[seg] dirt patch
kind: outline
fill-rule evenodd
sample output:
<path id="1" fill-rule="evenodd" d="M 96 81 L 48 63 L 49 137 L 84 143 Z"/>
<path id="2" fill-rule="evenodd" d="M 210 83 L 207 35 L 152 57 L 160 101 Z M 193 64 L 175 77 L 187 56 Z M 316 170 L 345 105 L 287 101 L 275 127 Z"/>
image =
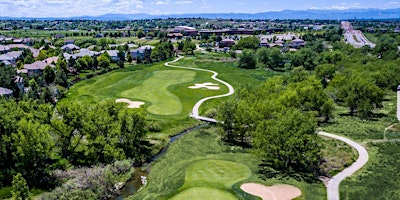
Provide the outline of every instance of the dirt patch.
<path id="1" fill-rule="evenodd" d="M 279 184 L 268 187 L 261 184 L 251 183 L 244 183 L 246 184 L 242 184 L 240 188 L 247 193 L 257 196 L 263 199 L 264 200 L 285 200 L 294 199 L 301 196 L 301 190 L 291 185 L 281 184 Z"/>
<path id="2" fill-rule="evenodd" d="M 221 88 L 217 85 L 219 84 L 216 84 L 208 82 L 206 83 L 196 84 L 193 86 L 189 86 L 188 88 L 192 89 L 196 89 L 205 88 L 211 90 L 218 90 Z"/>
<path id="3" fill-rule="evenodd" d="M 128 99 L 118 99 L 117 98 L 116 103 L 126 103 L 128 104 L 128 108 L 140 108 L 140 106 L 145 104 L 144 102 L 136 101 L 132 101 Z"/>

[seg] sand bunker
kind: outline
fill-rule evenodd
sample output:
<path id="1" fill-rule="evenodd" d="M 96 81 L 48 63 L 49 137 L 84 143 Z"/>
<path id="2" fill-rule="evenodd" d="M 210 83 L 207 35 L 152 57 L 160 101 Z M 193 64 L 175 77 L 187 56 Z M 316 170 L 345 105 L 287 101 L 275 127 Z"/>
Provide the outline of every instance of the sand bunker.
<path id="1" fill-rule="evenodd" d="M 221 88 L 217 85 L 219 84 L 216 84 L 208 82 L 206 83 L 196 84 L 193 86 L 189 86 L 188 88 L 192 89 L 196 89 L 205 88 L 211 90 L 218 90 Z"/>
<path id="2" fill-rule="evenodd" d="M 128 99 L 118 99 L 117 98 L 116 103 L 126 103 L 128 104 L 128 108 L 140 108 L 140 106 L 145 104 L 144 102 L 136 101 L 132 101 Z"/>
<path id="3" fill-rule="evenodd" d="M 268 187 L 261 184 L 251 183 L 244 183 L 246 184 L 242 184 L 240 188 L 247 193 L 260 197 L 264 200 L 287 200 L 294 199 L 301 196 L 301 192 L 298 188 L 291 185 L 279 184 Z"/>

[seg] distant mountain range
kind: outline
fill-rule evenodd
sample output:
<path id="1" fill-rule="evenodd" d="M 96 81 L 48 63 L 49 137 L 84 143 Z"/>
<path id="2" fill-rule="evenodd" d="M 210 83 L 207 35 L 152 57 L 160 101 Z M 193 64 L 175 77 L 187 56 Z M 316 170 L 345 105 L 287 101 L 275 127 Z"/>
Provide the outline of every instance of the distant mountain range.
<path id="1" fill-rule="evenodd" d="M 180 18 L 197 18 L 220 19 L 331 19 L 335 20 L 358 19 L 400 19 L 400 7 L 395 9 L 358 9 L 336 10 L 305 10 L 299 11 L 289 10 L 265 12 L 252 14 L 250 13 L 203 13 L 183 14 L 153 15 L 144 13 L 134 14 L 108 14 L 97 16 L 82 16 L 66 18 L 49 17 L 47 18 L 24 18 L 2 17 L 0 19 L 35 19 L 39 20 L 72 19 L 101 20 L 106 21 L 150 19 Z"/>

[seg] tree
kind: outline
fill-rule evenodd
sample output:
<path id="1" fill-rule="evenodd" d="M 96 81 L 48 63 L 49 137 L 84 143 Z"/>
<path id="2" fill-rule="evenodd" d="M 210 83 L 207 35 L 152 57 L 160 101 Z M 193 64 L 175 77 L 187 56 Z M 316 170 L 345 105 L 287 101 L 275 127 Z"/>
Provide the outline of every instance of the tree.
<path id="1" fill-rule="evenodd" d="M 18 171 L 22 172 L 27 180 L 34 185 L 38 185 L 41 179 L 49 175 L 49 167 L 52 163 L 50 158 L 51 156 L 51 151 L 54 145 L 49 133 L 49 129 L 48 125 L 44 124 L 43 125 L 38 122 L 33 122 L 23 118 L 18 123 L 18 132 L 13 134 L 12 137 L 17 151 L 15 153 Z"/>
<path id="2" fill-rule="evenodd" d="M 265 120 L 257 126 L 253 142 L 254 145 L 263 159 L 264 164 L 269 168 L 282 171 L 287 173 L 296 172 L 312 173 L 316 174 L 321 158 L 321 148 L 320 139 L 316 133 L 317 124 L 315 119 L 311 113 L 303 113 L 297 109 L 291 108 L 274 114 L 275 118 L 269 120 Z M 269 177 L 274 174 L 265 174 Z M 274 171 L 266 169 L 268 171 Z"/>
<path id="3" fill-rule="evenodd" d="M 10 89 L 14 89 L 16 86 L 14 82 L 14 79 L 17 74 L 17 72 L 15 68 L 11 66 L 0 66 L 0 87 L 2 87 Z"/>
<path id="4" fill-rule="evenodd" d="M 381 108 L 384 106 L 382 104 L 384 93 L 374 82 L 367 74 L 354 73 L 349 76 L 345 76 L 341 74 L 336 75 L 333 79 L 329 84 L 328 89 L 338 103 L 342 103 L 349 108 L 351 116 L 357 111 L 358 111 L 362 117 L 366 117 L 370 116 L 375 108 Z"/>
<path id="5" fill-rule="evenodd" d="M 119 59 L 117 63 L 120 68 L 123 68 L 124 67 L 125 57 L 125 52 L 123 51 L 118 51 L 118 55 L 117 53 Z"/>
<path id="6" fill-rule="evenodd" d="M 142 31 L 141 29 L 137 31 L 136 34 L 136 35 L 138 38 L 142 38 L 146 36 L 144 32 L 143 33 L 143 29 Z"/>
<path id="7" fill-rule="evenodd" d="M 384 36 L 379 37 L 378 41 L 374 49 L 374 52 L 378 54 L 382 59 L 389 60 L 393 60 L 397 58 L 399 54 L 398 51 L 398 44 L 396 40 L 394 38 L 387 35 L 382 35 Z"/>
<path id="8" fill-rule="evenodd" d="M 130 63 L 132 63 L 133 59 L 131 54 L 128 52 L 127 61 Z"/>
<path id="9" fill-rule="evenodd" d="M 55 78 L 55 72 L 53 68 L 49 66 L 46 66 L 43 73 L 43 76 L 47 84 L 50 84 L 54 82 Z"/>
<path id="10" fill-rule="evenodd" d="M 308 48 L 303 48 L 294 53 L 294 54 L 292 57 L 291 63 L 296 67 L 301 66 L 302 66 L 307 70 L 312 70 L 314 69 L 316 65 L 315 60 L 317 56 L 317 52 L 316 54 L 312 49 Z"/>
<path id="11" fill-rule="evenodd" d="M 15 200 L 30 200 L 32 199 L 29 189 L 25 180 L 19 172 L 18 174 L 13 177 L 12 186 L 12 199 Z"/>
<path id="12" fill-rule="evenodd" d="M 97 57 L 98 64 L 100 68 L 105 69 L 109 69 L 110 67 L 110 59 L 106 56 L 109 54 L 105 53 Z"/>
<path id="13" fill-rule="evenodd" d="M 279 49 L 275 48 L 268 49 L 264 47 L 261 48 L 257 50 L 256 55 L 258 66 L 266 68 L 274 69 L 282 67 L 283 60 L 283 56 Z"/>
<path id="14" fill-rule="evenodd" d="M 260 43 L 260 39 L 256 37 L 252 36 L 253 37 L 244 37 L 241 39 L 239 41 L 237 45 L 238 49 L 251 49 L 255 50 L 259 47 Z"/>
<path id="15" fill-rule="evenodd" d="M 250 49 L 246 49 L 241 52 L 243 53 L 239 55 L 239 66 L 240 68 L 251 69 L 255 69 L 256 67 L 256 60 L 254 56 L 254 51 Z"/>

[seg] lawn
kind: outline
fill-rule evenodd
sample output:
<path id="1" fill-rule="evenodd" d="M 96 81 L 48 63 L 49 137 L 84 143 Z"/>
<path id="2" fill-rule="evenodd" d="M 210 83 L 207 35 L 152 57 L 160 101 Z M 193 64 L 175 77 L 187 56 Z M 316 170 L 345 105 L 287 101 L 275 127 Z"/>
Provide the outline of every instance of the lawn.
<path id="1" fill-rule="evenodd" d="M 183 191 L 185 192 L 180 193 L 172 198 L 170 199 L 173 200 L 189 200 L 187 199 L 194 200 L 201 200 L 210 199 L 212 196 L 212 199 L 229 200 L 236 200 L 237 198 L 230 193 L 225 191 L 210 188 L 196 187 L 197 188 L 193 188 Z"/>

